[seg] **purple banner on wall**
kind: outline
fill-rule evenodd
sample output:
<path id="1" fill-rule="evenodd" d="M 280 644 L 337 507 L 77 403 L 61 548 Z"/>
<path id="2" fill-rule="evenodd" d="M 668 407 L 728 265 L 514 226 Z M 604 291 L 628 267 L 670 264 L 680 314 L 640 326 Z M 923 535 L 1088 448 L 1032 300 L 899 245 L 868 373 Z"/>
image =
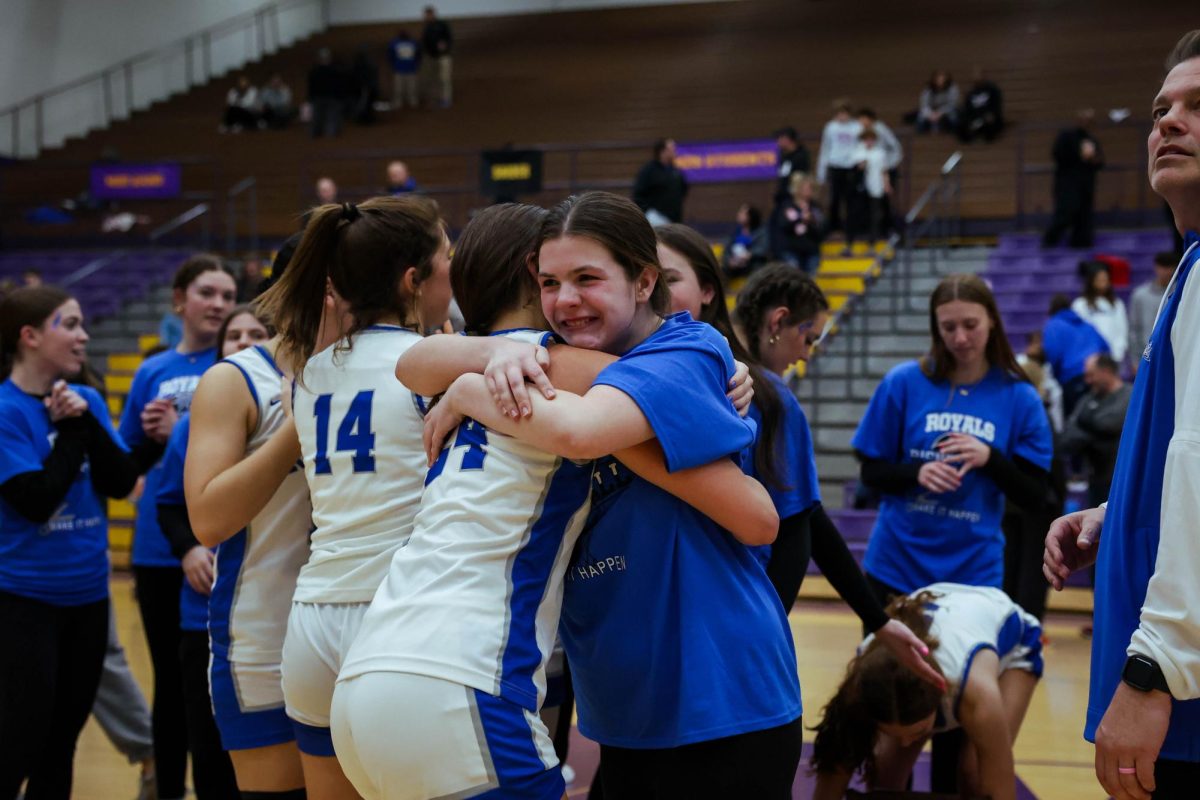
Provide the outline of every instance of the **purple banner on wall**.
<path id="1" fill-rule="evenodd" d="M 108 200 L 135 199 L 167 199 L 177 197 L 181 191 L 181 170 L 179 165 L 174 163 L 144 164 L 122 164 L 96 164 L 91 167 L 90 190 L 94 198 Z"/>
<path id="2" fill-rule="evenodd" d="M 777 150 L 775 141 L 770 139 L 690 144 L 677 143 L 676 165 L 684 172 L 688 180 L 696 183 L 753 180 L 771 180 L 777 176 Z"/>

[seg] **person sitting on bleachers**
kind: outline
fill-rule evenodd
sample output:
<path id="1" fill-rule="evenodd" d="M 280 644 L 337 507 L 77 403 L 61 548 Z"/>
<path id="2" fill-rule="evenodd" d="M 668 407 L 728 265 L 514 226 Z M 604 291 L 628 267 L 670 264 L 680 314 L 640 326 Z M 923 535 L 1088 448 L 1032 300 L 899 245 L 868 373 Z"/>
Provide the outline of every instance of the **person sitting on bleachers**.
<path id="1" fill-rule="evenodd" d="M 280 74 L 274 72 L 260 93 L 261 111 L 261 120 L 265 126 L 274 129 L 282 129 L 288 126 L 296 115 L 291 89 L 283 80 Z"/>
<path id="2" fill-rule="evenodd" d="M 398 196 L 419 191 L 419 186 L 411 175 L 405 162 L 398 160 L 394 160 L 387 165 L 386 172 L 387 182 L 383 193 L 394 196 Z"/>
<path id="3" fill-rule="evenodd" d="M 811 177 L 803 173 L 794 173 L 790 178 L 791 200 L 780 208 L 772 221 L 770 235 L 772 252 L 775 258 L 800 268 L 811 275 L 819 268 L 821 243 L 827 231 L 825 214 L 819 203 L 814 199 L 815 183 Z"/>
<path id="4" fill-rule="evenodd" d="M 727 241 L 722 254 L 721 265 L 727 275 L 743 275 L 767 262 L 769 253 L 768 229 L 763 225 L 761 210 L 746 202 L 739 207 L 736 217 L 737 225 Z"/>
<path id="5" fill-rule="evenodd" d="M 1063 390 L 1063 414 L 1069 417 L 1078 401 L 1088 392 L 1084 376 L 1084 367 L 1087 357 L 1097 353 L 1109 353 L 1108 345 L 1103 336 L 1090 324 L 1079 316 L 1071 307 L 1071 303 L 1064 294 L 1055 294 L 1050 303 L 1050 317 L 1042 329 L 1042 345 L 1046 360 Z"/>
<path id="6" fill-rule="evenodd" d="M 928 133 L 932 131 L 953 132 L 957 126 L 959 98 L 959 91 L 949 72 L 940 68 L 934 72 L 925 88 L 921 92 L 916 121 L 917 130 L 921 133 Z"/>
<path id="7" fill-rule="evenodd" d="M 257 90 L 245 74 L 238 77 L 237 85 L 229 90 L 226 97 L 226 106 L 220 131 L 222 133 L 257 129 L 259 117 L 259 99 Z"/>
<path id="8" fill-rule="evenodd" d="M 1124 363 L 1129 340 L 1129 328 L 1125 303 L 1115 294 L 1109 268 L 1104 262 L 1087 260 L 1079 263 L 1079 271 L 1084 283 L 1082 295 L 1073 300 L 1071 307 L 1081 318 L 1089 323 L 1104 337 L 1113 358 L 1120 364 Z"/>
<path id="9" fill-rule="evenodd" d="M 992 142 L 1004 127 L 1002 108 L 1002 92 L 996 84 L 987 78 L 983 70 L 977 67 L 974 74 L 974 83 L 966 94 L 961 111 L 959 137 L 965 144 L 980 136 L 987 142 Z"/>

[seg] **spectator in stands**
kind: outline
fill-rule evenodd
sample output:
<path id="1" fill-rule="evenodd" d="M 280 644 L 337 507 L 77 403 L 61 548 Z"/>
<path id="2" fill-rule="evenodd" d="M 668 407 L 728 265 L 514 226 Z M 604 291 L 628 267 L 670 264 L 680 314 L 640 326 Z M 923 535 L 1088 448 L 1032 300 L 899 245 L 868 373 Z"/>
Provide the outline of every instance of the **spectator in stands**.
<path id="1" fill-rule="evenodd" d="M 829 210 L 827 231 L 843 230 L 853 189 L 855 164 L 854 155 L 857 148 L 861 124 L 851 116 L 851 106 L 848 100 L 841 99 L 834 101 L 834 116 L 824 127 L 818 159 L 816 177 L 819 184 L 828 186 Z"/>
<path id="2" fill-rule="evenodd" d="M 398 160 L 394 160 L 388 164 L 386 169 L 387 183 L 383 193 L 395 196 L 411 193 L 419 191 L 419 187 L 416 181 L 411 176 L 405 162 Z"/>
<path id="3" fill-rule="evenodd" d="M 993 141 L 1003 129 L 1002 92 L 996 84 L 987 78 L 983 70 L 977 67 L 974 74 L 974 83 L 965 96 L 961 112 L 959 128 L 959 137 L 965 144 L 980 136 L 987 142 Z"/>
<path id="4" fill-rule="evenodd" d="M 443 108 L 449 108 L 452 102 L 452 52 L 453 40 L 450 26 L 438 16 L 434 6 L 425 6 L 424 17 L 425 24 L 422 35 L 422 57 L 420 63 L 420 75 L 426 102 L 432 105 L 435 100 Z"/>
<path id="5" fill-rule="evenodd" d="M 872 108 L 864 107 L 857 112 L 856 117 L 863 129 L 873 129 L 877 135 L 879 145 L 885 154 L 885 166 L 890 184 L 893 188 L 893 192 L 885 194 L 883 204 L 883 229 L 885 233 L 894 229 L 892 200 L 898 185 L 899 167 L 903 160 L 903 147 L 893 131 L 886 123 L 880 121 Z"/>
<path id="6" fill-rule="evenodd" d="M 1043 246 L 1050 247 L 1057 245 L 1067 230 L 1072 231 L 1069 240 L 1070 247 L 1081 248 L 1091 247 L 1094 235 L 1093 210 L 1096 174 L 1104 165 L 1103 155 L 1099 143 L 1088 130 L 1095 115 L 1091 108 L 1079 111 L 1077 125 L 1059 132 L 1052 149 L 1052 155 L 1055 163 L 1054 184 L 1054 217 L 1043 238 Z"/>
<path id="7" fill-rule="evenodd" d="M 1101 261 L 1084 261 L 1079 264 L 1079 271 L 1084 283 L 1083 294 L 1074 300 L 1071 307 L 1073 311 L 1090 324 L 1103 336 L 1108 345 L 1108 351 L 1119 364 L 1123 364 L 1129 343 L 1129 329 L 1125 304 L 1114 292 L 1109 267 Z"/>
<path id="8" fill-rule="evenodd" d="M 362 125 L 371 124 L 375 121 L 375 104 L 379 99 L 380 93 L 378 67 L 371 59 L 366 45 L 358 47 L 352 61 L 349 76 L 349 116 L 355 122 Z"/>
<path id="9" fill-rule="evenodd" d="M 811 275 L 819 268 L 821 244 L 826 233 L 824 212 L 815 198 L 816 184 L 808 174 L 796 173 L 790 177 L 791 198 L 779 211 L 773 223 L 770 233 L 771 249 L 775 258 L 801 269 Z"/>
<path id="10" fill-rule="evenodd" d="M 1162 297 L 1174 273 L 1180 255 L 1167 250 L 1154 255 L 1154 278 L 1138 287 L 1132 293 L 1129 309 L 1129 353 L 1134 373 L 1138 369 L 1143 351 L 1147 344 L 1158 312 Z"/>
<path id="11" fill-rule="evenodd" d="M 795 173 L 809 173 L 811 168 L 810 156 L 805 146 L 799 140 L 796 128 L 786 125 L 774 133 L 778 150 L 778 177 L 774 198 L 776 203 L 790 199 L 790 176 Z"/>
<path id="12" fill-rule="evenodd" d="M 345 87 L 345 78 L 333 61 L 332 52 L 327 48 L 322 48 L 318 51 L 317 62 L 309 71 L 307 83 L 309 104 L 311 112 L 310 133 L 313 138 L 340 135 L 344 111 Z"/>
<path id="13" fill-rule="evenodd" d="M 226 106 L 220 130 L 221 133 L 232 132 L 236 133 L 245 130 L 257 130 L 259 118 L 259 102 L 258 91 L 250 82 L 248 76 L 242 74 L 238 79 L 236 86 L 230 89 L 226 97 Z"/>
<path id="14" fill-rule="evenodd" d="M 721 265 L 727 275 L 743 275 L 762 265 L 768 260 L 769 254 L 768 232 L 762 221 L 761 211 L 757 207 L 745 202 L 738 210 L 736 219 L 737 225 L 725 245 L 722 255 Z"/>
<path id="15" fill-rule="evenodd" d="M 256 253 L 249 253 L 243 261 L 240 273 L 237 279 L 237 303 L 248 303 L 258 295 L 260 285 L 263 281 L 262 258 Z"/>
<path id="16" fill-rule="evenodd" d="M 1042 329 L 1042 345 L 1046 360 L 1062 388 L 1063 396 L 1063 414 L 1069 418 L 1079 400 L 1087 391 L 1084 375 L 1084 365 L 1087 358 L 1093 354 L 1109 352 L 1108 344 L 1100 333 L 1073 310 L 1067 296 L 1057 293 L 1050 302 L 1050 317 Z"/>
<path id="17" fill-rule="evenodd" d="M 296 116 L 296 110 L 294 106 L 292 92 L 279 73 L 274 73 L 260 92 L 261 110 L 261 121 L 264 126 L 274 129 L 282 129 L 287 127 Z"/>
<path id="18" fill-rule="evenodd" d="M 333 179 L 327 176 L 323 176 L 318 179 L 315 185 L 315 192 L 317 204 L 322 205 L 330 204 L 338 202 L 338 189 L 337 185 Z"/>
<path id="19" fill-rule="evenodd" d="M 921 133 L 938 132 L 953 132 L 957 129 L 959 108 L 959 90 L 949 72 L 943 69 L 935 70 L 925 88 L 921 92 L 916 121 L 917 131 Z"/>
<path id="20" fill-rule="evenodd" d="M 654 143 L 653 158 L 642 167 L 636 177 L 631 198 L 646 215 L 651 224 L 655 226 L 682 221 L 684 199 L 688 189 L 688 184 L 683 172 L 675 166 L 676 144 L 673 139 L 660 139 Z"/>
<path id="21" fill-rule="evenodd" d="M 1132 394 L 1132 385 L 1124 382 L 1120 374 L 1120 363 L 1108 354 L 1099 353 L 1089 356 L 1085 362 L 1084 377 L 1089 391 L 1076 405 L 1067 422 L 1059 444 L 1066 455 L 1083 455 L 1088 465 L 1088 507 L 1095 507 L 1108 499 L 1118 448 L 1126 414 Z"/>
<path id="22" fill-rule="evenodd" d="M 855 192 L 851 202 L 851 211 L 847 227 L 845 255 L 849 255 L 855 239 L 865 230 L 868 234 L 870 243 L 873 248 L 881 237 L 883 226 L 884 204 L 892 189 L 886 166 L 887 155 L 880 144 L 877 132 L 872 128 L 864 128 L 859 136 L 860 143 L 854 154 L 856 169 Z"/>
<path id="23" fill-rule="evenodd" d="M 183 320 L 170 307 L 163 315 L 160 321 L 158 334 L 159 342 L 158 346 L 167 349 L 175 348 L 183 339 Z M 148 357 L 151 353 L 143 353 L 143 357 Z"/>
<path id="24" fill-rule="evenodd" d="M 45 283 L 39 270 L 32 268 L 27 268 L 22 273 L 22 287 L 27 288 L 33 288 L 41 286 Z"/>
<path id="25" fill-rule="evenodd" d="M 391 103 L 392 109 L 399 109 L 404 107 L 417 108 L 419 104 L 418 81 L 418 71 L 420 63 L 420 48 L 417 42 L 413 40 L 406 29 L 401 29 L 389 45 L 389 61 L 393 72 Z"/>

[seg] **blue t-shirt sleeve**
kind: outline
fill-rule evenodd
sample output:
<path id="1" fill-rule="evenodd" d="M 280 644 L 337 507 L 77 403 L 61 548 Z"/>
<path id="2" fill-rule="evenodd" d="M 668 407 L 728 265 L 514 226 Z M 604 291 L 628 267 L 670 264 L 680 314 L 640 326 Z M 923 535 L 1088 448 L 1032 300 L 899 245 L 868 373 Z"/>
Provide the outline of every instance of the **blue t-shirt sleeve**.
<path id="1" fill-rule="evenodd" d="M 0 414 L 0 485 L 6 482 L 12 477 L 25 473 L 42 470 L 42 463 L 37 459 L 34 444 L 30 439 L 30 433 L 25 424 L 24 417 L 14 409 L 5 407 Z"/>
<path id="2" fill-rule="evenodd" d="M 665 453 L 667 470 L 672 472 L 706 464 L 738 452 L 753 443 L 756 425 L 738 416 L 723 390 L 732 376 L 732 356 L 726 361 L 716 349 L 682 347 L 678 348 L 648 348 L 644 354 L 635 350 L 604 369 L 597 378 L 594 385 L 609 385 L 622 391 L 635 401 L 654 431 Z"/>
<path id="3" fill-rule="evenodd" d="M 146 439 L 142 426 L 140 417 L 148 400 L 150 381 L 149 372 L 145 369 L 139 369 L 135 374 L 130 391 L 126 398 L 118 429 L 121 439 L 130 447 L 135 447 Z"/>
<path id="4" fill-rule="evenodd" d="M 802 512 L 820 501 L 819 489 L 811 431 L 799 402 L 783 396 L 780 426 L 777 431 L 775 453 L 779 480 L 782 488 L 766 486 L 781 520 Z M 777 386 L 778 391 L 790 391 L 784 386 Z"/>
<path id="5" fill-rule="evenodd" d="M 881 382 L 874 393 L 852 439 L 851 446 L 868 458 L 900 463 L 903 459 L 903 434 L 905 419 L 901 374 L 894 369 Z"/>
<path id="6" fill-rule="evenodd" d="M 1010 455 L 1021 457 L 1045 470 L 1049 470 L 1053 452 L 1053 439 L 1047 415 L 1036 391 L 1030 384 L 1022 382 L 1015 387 L 1014 398 L 1014 432 L 1012 446 Z"/>
<path id="7" fill-rule="evenodd" d="M 185 503 L 185 497 L 183 479 L 188 438 L 189 416 L 185 415 L 174 427 L 161 461 L 161 476 L 155 502 L 160 505 L 181 505 Z"/>

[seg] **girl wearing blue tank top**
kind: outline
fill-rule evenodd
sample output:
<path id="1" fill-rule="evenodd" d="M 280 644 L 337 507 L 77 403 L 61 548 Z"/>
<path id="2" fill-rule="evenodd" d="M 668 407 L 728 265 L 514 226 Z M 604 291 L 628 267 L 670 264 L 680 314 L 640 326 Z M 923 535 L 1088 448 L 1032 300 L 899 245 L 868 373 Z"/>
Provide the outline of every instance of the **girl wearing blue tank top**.
<path id="1" fill-rule="evenodd" d="M 109 622 L 107 497 L 125 497 L 135 485 L 140 469 L 111 425 L 105 401 L 92 387 L 68 384 L 62 378 L 80 373 L 88 340 L 79 303 L 58 287 L 19 288 L 0 301 L 0 502 L 0 670 L 0 797 L 16 798 L 24 781 L 28 796 L 68 800 L 76 740 L 92 708 L 103 665 Z"/>
<path id="2" fill-rule="evenodd" d="M 300 554 L 287 574 L 271 574 L 273 584 L 292 587 L 306 548 L 310 525 L 306 486 L 296 471 L 299 448 L 294 426 L 288 417 L 252 449 L 251 442 L 265 426 L 256 387 L 242 367 L 224 359 L 207 371 L 199 383 L 190 409 L 183 482 L 187 523 L 198 545 L 216 549 L 216 559 L 207 565 L 211 570 L 221 563 L 226 548 L 232 548 L 235 556 L 254 546 L 246 544 L 249 525 L 267 509 L 291 504 L 301 506 L 289 522 L 295 530 L 281 532 L 299 541 Z M 237 568 L 227 578 L 223 571 L 214 576 L 209 605 L 209 682 L 214 718 L 225 750 L 229 753 L 241 798 L 299 800 L 305 797 L 304 778 L 292 726 L 284 714 L 277 653 L 283 637 L 279 632 L 286 623 L 287 602 L 281 604 L 277 618 L 264 620 L 271 636 L 258 627 L 259 640 L 248 634 L 238 643 L 251 649 L 276 653 L 273 663 L 234 664 L 229 658 L 227 637 L 219 642 L 211 607 L 222 599 L 232 617 L 244 602 Z M 278 376 L 281 403 L 291 394 L 282 390 L 291 381 L 273 366 L 281 353 L 278 336 L 253 347 Z M 282 245 L 272 267 L 272 282 L 284 275 L 299 234 Z M 254 702 L 228 701 L 218 687 L 233 682 Z M 339 311 L 331 296 L 325 306 L 323 315 L 334 321 Z M 261 617 L 270 610 L 251 609 Z"/>
<path id="3" fill-rule="evenodd" d="M 334 732 L 339 758 L 362 796 L 393 800 L 449 796 L 559 799 L 565 790 L 545 726 L 535 717 L 546 691 L 545 669 L 554 641 L 566 564 L 584 522 L 592 480 L 591 461 L 558 458 L 520 442 L 540 425 L 552 423 L 557 408 L 550 404 L 520 424 L 502 417 L 484 429 L 471 420 L 459 425 L 451 449 L 434 448 L 435 460 L 410 543 L 394 555 L 388 577 L 378 591 L 342 670 L 334 702 Z M 439 393 L 455 375 L 486 366 L 478 359 L 506 337 L 543 341 L 550 337 L 529 266 L 546 212 L 530 205 L 492 206 L 471 219 L 457 245 L 450 277 L 469 332 L 493 337 L 432 337 L 411 347 L 399 360 L 397 376 L 420 393 Z M 668 476 L 657 444 L 648 441 L 618 455 L 624 464 L 707 512 L 717 515 L 754 543 L 773 533 L 775 520 L 766 492 L 728 459 Z M 586 392 L 595 376 L 616 358 L 557 345 L 550 350 L 550 376 L 561 389 Z M 454 399 L 448 394 L 431 414 L 430 426 L 441 426 Z M 490 398 L 483 397 L 481 415 L 499 416 Z M 421 725 L 398 724 L 398 720 L 423 719 Z"/>
<path id="4" fill-rule="evenodd" d="M 288 716 L 294 722 L 309 798 L 347 798 L 356 794 L 337 760 L 330 730 L 330 712 L 337 675 L 372 597 L 385 576 L 392 554 L 408 542 L 426 476 L 419 400 L 381 367 L 388 367 L 426 331 L 444 326 L 449 305 L 449 241 L 435 202 L 411 194 L 402 197 L 377 197 L 359 204 L 326 205 L 315 210 L 287 273 L 260 299 L 277 326 L 296 378 L 293 394 L 294 422 L 314 512 L 309 556 L 298 576 L 282 651 L 283 692 Z M 347 315 L 334 343 L 320 348 L 320 308 L 327 285 L 345 305 Z"/>
<path id="5" fill-rule="evenodd" d="M 179 560 L 173 554 L 157 522 L 156 495 L 162 472 L 158 462 L 178 416 L 187 411 L 200 376 L 216 361 L 216 334 L 235 302 L 237 284 L 216 256 L 202 254 L 191 257 L 180 266 L 173 279 L 173 306 L 183 324 L 183 339 L 176 347 L 146 359 L 136 371 L 117 430 L 137 455 L 155 466 L 148 471 L 137 509 L 132 555 L 137 601 L 154 670 L 152 721 L 157 785 L 161 798 L 183 798 L 187 753 L 187 733 L 179 658 L 180 637 L 179 598 L 184 578 Z"/>
<path id="6" fill-rule="evenodd" d="M 817 726 L 811 765 L 818 778 L 813 800 L 841 800 L 854 774 L 861 771 L 870 789 L 904 792 L 914 764 L 931 733 L 962 729 L 968 741 L 955 768 L 962 773 L 965 794 L 1005 800 L 1016 800 L 1016 779 L 1012 749 L 1043 667 L 1040 624 L 998 589 L 939 582 L 892 601 L 886 612 L 916 632 L 928 647 L 927 664 L 945 678 L 944 689 L 935 688 L 899 664 L 894 654 L 869 636 L 861 645 L 834 697 L 828 703 Z"/>
<path id="7" fill-rule="evenodd" d="M 1041 505 L 1053 449 L 1048 419 L 1037 393 L 1012 355 L 992 292 L 980 277 L 972 275 L 953 275 L 943 278 L 930 297 L 931 351 L 919 361 L 901 364 L 890 371 L 875 392 L 851 442 L 862 463 L 862 482 L 882 494 L 879 514 L 865 557 L 864 568 L 880 600 L 939 581 L 1000 587 L 1003 579 L 1004 539 L 1000 525 L 1006 497 L 1021 508 Z"/>
<path id="8" fill-rule="evenodd" d="M 180 559 L 185 578 L 180 598 L 181 640 L 180 657 L 185 701 L 189 752 L 191 756 L 193 787 L 198 800 L 218 800 L 239 796 L 230 755 L 223 748 L 213 715 L 208 676 L 210 656 L 208 626 L 208 601 L 213 586 L 215 550 L 200 544 L 194 535 L 187 514 L 184 485 L 184 474 L 190 419 L 185 413 L 173 430 L 162 460 L 162 476 L 157 493 L 157 514 L 160 527 L 167 539 L 173 555 Z M 221 359 L 268 340 L 271 335 L 265 320 L 256 316 L 252 305 L 235 307 L 217 334 L 219 354 Z"/>
<path id="9" fill-rule="evenodd" d="M 582 732 L 602 744 L 601 776 L 607 796 L 722 796 L 789 797 L 801 747 L 800 700 L 795 655 L 784 612 L 764 571 L 749 550 L 712 520 L 622 466 L 606 454 L 656 437 L 669 472 L 739 455 L 754 439 L 754 424 L 741 420 L 724 394 L 735 368 L 728 344 L 715 330 L 683 313 L 669 316 L 670 295 L 662 278 L 653 230 L 630 200 L 595 191 L 568 199 L 552 210 L 543 227 L 537 265 L 543 312 L 554 330 L 571 345 L 618 355 L 582 397 L 559 391 L 553 400 L 521 396 L 507 419 L 494 409 L 478 421 L 520 429 L 526 409 L 535 419 L 544 407 L 558 406 L 543 429 L 527 431 L 530 443 L 569 458 L 596 458 L 592 510 L 567 575 L 561 629 L 574 680 Z M 456 381 L 444 400 L 475 412 L 504 374 L 522 367 L 509 363 L 484 376 L 466 375 Z M 510 403 L 514 381 L 508 379 L 496 393 Z"/>
<path id="10" fill-rule="evenodd" d="M 773 544 L 756 549 L 786 611 L 791 611 L 812 556 L 825 576 L 861 619 L 865 629 L 887 645 L 899 660 L 938 686 L 943 681 L 923 660 L 924 644 L 901 622 L 887 617 L 841 536 L 821 505 L 811 431 L 801 406 L 782 376 L 796 362 L 807 362 L 812 349 L 826 327 L 828 304 L 818 285 L 803 271 L 779 263 L 756 270 L 739 294 L 736 307 L 737 331 L 727 309 L 722 271 L 707 241 L 693 229 L 679 223 L 656 227 L 659 258 L 671 293 L 673 311 L 687 311 L 724 334 L 738 360 L 748 364 L 757 389 L 750 412 L 759 426 L 759 435 L 743 466 L 767 486 L 780 518 L 780 532 Z"/>

